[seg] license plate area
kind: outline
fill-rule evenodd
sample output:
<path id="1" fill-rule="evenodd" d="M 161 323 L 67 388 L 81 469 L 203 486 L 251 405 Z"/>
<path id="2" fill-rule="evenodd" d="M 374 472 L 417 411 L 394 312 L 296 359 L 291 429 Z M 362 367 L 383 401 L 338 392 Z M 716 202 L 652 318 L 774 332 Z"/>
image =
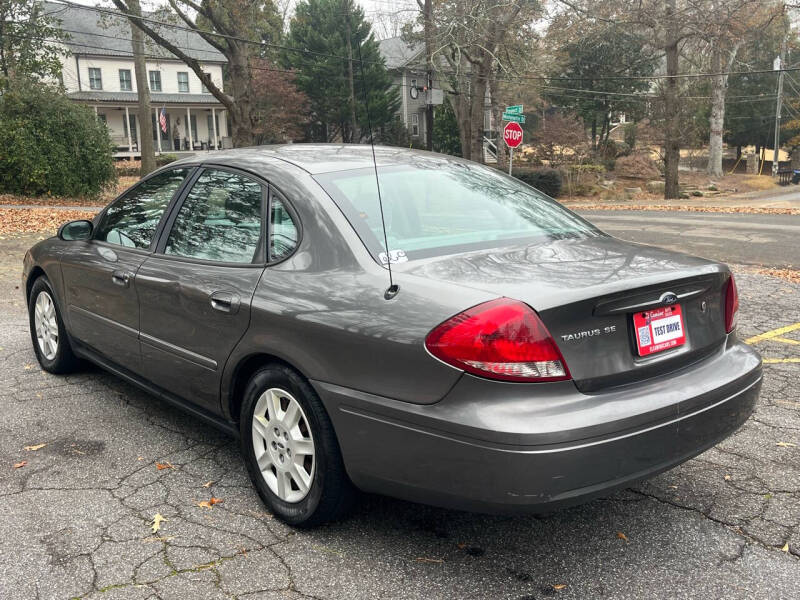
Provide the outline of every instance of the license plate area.
<path id="1" fill-rule="evenodd" d="M 685 325 L 680 304 L 634 313 L 633 317 L 634 331 L 639 356 L 646 356 L 684 345 L 686 338 Z"/>

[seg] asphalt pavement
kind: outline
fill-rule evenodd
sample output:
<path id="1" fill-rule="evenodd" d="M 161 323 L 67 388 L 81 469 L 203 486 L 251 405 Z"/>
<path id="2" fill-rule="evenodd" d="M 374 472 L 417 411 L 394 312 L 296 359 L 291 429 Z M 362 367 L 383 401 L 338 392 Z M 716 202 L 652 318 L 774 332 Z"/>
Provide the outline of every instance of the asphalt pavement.
<path id="1" fill-rule="evenodd" d="M 732 263 L 783 268 L 789 267 L 800 268 L 800 215 L 785 215 L 730 213 L 677 212 L 597 210 L 591 211 L 576 209 L 578 213 L 611 235 L 632 241 L 660 246 L 683 252 Z"/>
<path id="2" fill-rule="evenodd" d="M 589 504 L 544 516 L 507 518 L 449 511 L 366 495 L 348 519 L 310 531 L 295 531 L 270 517 L 250 485 L 235 441 L 94 367 L 65 378 L 41 372 L 31 349 L 25 306 L 18 286 L 22 254 L 35 238 L 26 236 L 0 239 L 0 599 L 182 599 L 417 598 L 421 599 L 670 598 L 798 598 L 800 575 L 800 329 L 779 330 L 800 320 L 800 285 L 744 272 L 738 278 L 741 296 L 740 335 L 744 338 L 765 334 L 752 342 L 768 360 L 762 394 L 755 414 L 737 434 L 697 458 L 650 481 Z M 164 516 L 157 533 L 150 527 L 155 514 Z M 222 500 L 209 508 L 201 505 L 212 497 Z"/>

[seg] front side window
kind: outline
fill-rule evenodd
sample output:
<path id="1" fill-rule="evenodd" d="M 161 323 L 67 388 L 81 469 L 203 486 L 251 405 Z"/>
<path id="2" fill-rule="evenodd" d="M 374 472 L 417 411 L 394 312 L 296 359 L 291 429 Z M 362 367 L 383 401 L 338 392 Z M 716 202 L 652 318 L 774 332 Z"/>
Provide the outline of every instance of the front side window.
<path id="1" fill-rule="evenodd" d="M 91 90 L 102 90 L 102 83 L 101 68 L 89 68 L 89 81 Z"/>
<path id="2" fill-rule="evenodd" d="M 247 264 L 263 258 L 263 252 L 259 252 L 262 236 L 262 215 L 263 189 L 261 184 L 247 177 L 232 172 L 207 168 L 197 180 L 183 202 L 174 223 L 164 250 L 166 254 L 219 262 Z"/>
<path id="3" fill-rule="evenodd" d="M 286 202 L 282 199 L 278 193 L 273 190 L 271 193 L 270 214 L 270 233 L 269 238 L 270 260 L 280 260 L 290 255 L 294 250 L 297 245 L 298 237 L 298 230 L 286 206 Z"/>
<path id="4" fill-rule="evenodd" d="M 487 167 L 456 162 L 421 160 L 416 164 L 379 168 L 379 177 L 388 245 L 392 252 L 402 251 L 409 260 L 452 253 L 556 239 L 579 239 L 603 234 L 583 220 L 543 194 L 515 179 Z M 315 177 L 341 209 L 374 257 L 380 260 L 385 247 L 374 169 L 368 168 L 322 174 Z"/>
<path id="5" fill-rule="evenodd" d="M 162 92 L 161 79 L 161 75 L 160 71 L 149 71 L 149 77 L 150 91 L 155 92 Z"/>
<path id="6" fill-rule="evenodd" d="M 94 239 L 126 247 L 147 249 L 153 240 L 158 223 L 174 194 L 180 187 L 190 169 L 173 169 L 159 174 L 146 180 L 129 191 L 107 209 L 95 231 Z"/>
<path id="7" fill-rule="evenodd" d="M 182 93 L 189 93 L 189 81 L 188 72 L 177 72 L 178 91 Z"/>
<path id="8" fill-rule="evenodd" d="M 132 91 L 132 84 L 131 71 L 128 69 L 119 69 L 120 89 L 122 91 Z"/>

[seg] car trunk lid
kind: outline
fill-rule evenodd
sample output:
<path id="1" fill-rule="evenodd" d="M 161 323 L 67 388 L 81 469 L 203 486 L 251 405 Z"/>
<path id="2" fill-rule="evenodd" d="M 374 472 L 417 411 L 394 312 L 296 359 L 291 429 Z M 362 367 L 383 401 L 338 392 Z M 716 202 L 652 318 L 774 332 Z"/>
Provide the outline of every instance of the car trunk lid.
<path id="1" fill-rule="evenodd" d="M 587 392 L 642 380 L 684 367 L 705 357 L 719 348 L 726 336 L 724 326 L 724 285 L 728 275 L 724 264 L 647 246 L 625 242 L 608 236 L 556 240 L 411 262 L 396 266 L 397 271 L 457 283 L 526 302 L 537 311 L 558 345 L 579 389 Z M 642 357 L 637 347 L 633 314 L 666 307 L 671 312 L 679 306 L 686 340 L 680 344 Z"/>

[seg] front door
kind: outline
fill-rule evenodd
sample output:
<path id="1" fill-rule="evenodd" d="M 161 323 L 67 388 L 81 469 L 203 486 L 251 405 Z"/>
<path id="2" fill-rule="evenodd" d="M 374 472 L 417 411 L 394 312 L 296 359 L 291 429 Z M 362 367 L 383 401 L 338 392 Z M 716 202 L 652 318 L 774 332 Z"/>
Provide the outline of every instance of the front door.
<path id="1" fill-rule="evenodd" d="M 140 302 L 140 336 L 143 365 L 147 378 L 163 388 L 214 412 L 218 411 L 220 378 L 227 359 L 249 325 L 252 296 L 265 266 L 264 215 L 266 200 L 266 186 L 249 176 L 233 170 L 206 168 L 200 175 L 167 226 L 155 254 L 149 257 L 139 269 L 136 279 Z"/>
<path id="2" fill-rule="evenodd" d="M 190 169 L 172 169 L 145 180 L 119 198 L 104 211 L 99 218 L 91 240 L 84 242 L 70 242 L 62 255 L 61 264 L 65 285 L 65 295 L 71 335 L 119 365 L 138 373 L 140 366 L 139 333 L 139 307 L 136 288 L 136 273 L 149 254 L 158 225 L 170 201 L 185 179 Z"/>

